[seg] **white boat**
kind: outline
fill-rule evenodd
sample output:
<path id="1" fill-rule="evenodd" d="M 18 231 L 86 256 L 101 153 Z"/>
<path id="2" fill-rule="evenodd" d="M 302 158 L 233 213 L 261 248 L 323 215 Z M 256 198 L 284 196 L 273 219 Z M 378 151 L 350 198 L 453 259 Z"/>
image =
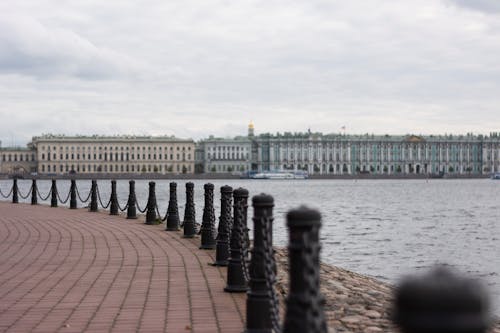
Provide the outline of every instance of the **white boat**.
<path id="1" fill-rule="evenodd" d="M 249 178 L 254 179 L 306 179 L 309 177 L 308 176 L 307 172 L 303 172 L 283 171 L 263 171 L 265 172 L 256 173 Z"/>

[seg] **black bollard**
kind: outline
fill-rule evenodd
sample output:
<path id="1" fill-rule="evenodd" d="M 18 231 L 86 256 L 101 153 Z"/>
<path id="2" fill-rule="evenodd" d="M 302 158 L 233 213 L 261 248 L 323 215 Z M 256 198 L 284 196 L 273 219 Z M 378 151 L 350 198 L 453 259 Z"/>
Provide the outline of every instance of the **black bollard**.
<path id="1" fill-rule="evenodd" d="M 76 196 L 77 198 L 76 191 L 76 180 L 72 179 L 71 181 L 70 194 L 70 209 L 77 209 L 77 201 Z"/>
<path id="2" fill-rule="evenodd" d="M 36 179 L 32 179 L 31 196 L 31 204 L 33 205 L 37 205 L 37 191 L 38 193 Z"/>
<path id="3" fill-rule="evenodd" d="M 230 233 L 232 225 L 232 218 L 231 214 L 232 206 L 232 194 L 233 190 L 232 187 L 226 185 L 226 186 L 221 187 L 221 214 L 219 218 L 218 232 L 216 242 L 216 259 L 213 266 L 228 266 L 229 250 L 229 241 Z"/>
<path id="4" fill-rule="evenodd" d="M 149 194 L 147 204 L 146 219 L 145 224 L 151 225 L 156 223 L 156 205 L 155 186 L 155 182 L 150 181 L 152 182 L 149 182 Z"/>
<path id="5" fill-rule="evenodd" d="M 287 224 L 289 231 L 289 244 L 288 248 L 290 280 L 289 285 L 289 292 L 286 303 L 286 312 L 283 333 L 298 333 L 307 332 L 322 333 L 327 332 L 326 322 L 323 309 L 324 297 L 320 294 L 319 263 L 319 253 L 320 249 L 319 238 L 319 231 L 321 224 L 321 216 L 318 211 L 309 209 L 305 207 L 301 207 L 297 209 L 289 211 L 287 215 Z"/>
<path id="6" fill-rule="evenodd" d="M 393 318 L 394 322 L 400 327 L 402 333 L 486 333 L 492 322 L 489 311 L 489 301 L 488 296 L 483 287 L 478 281 L 459 276 L 448 268 L 442 266 L 434 269 L 424 275 L 404 279 L 396 289 L 395 296 L 395 304 Z"/>
<path id="7" fill-rule="evenodd" d="M 136 210 L 136 204 L 135 185 L 135 181 L 130 179 L 129 184 L 129 192 L 128 201 L 127 206 L 128 204 L 127 213 L 127 219 L 137 219 Z"/>
<path id="8" fill-rule="evenodd" d="M 216 244 L 215 239 L 215 215 L 213 203 L 214 197 L 214 184 L 208 183 L 204 185 L 205 194 L 205 201 L 202 221 L 201 230 L 201 244 L 200 249 L 215 249 Z"/>
<path id="9" fill-rule="evenodd" d="M 274 251 L 272 245 L 272 223 L 273 221 L 272 212 L 274 205 L 273 197 L 265 194 L 261 194 L 253 197 L 252 201 L 254 209 L 254 230 L 253 247 L 251 251 L 251 260 L 249 268 L 249 285 L 250 289 L 247 294 L 246 321 L 245 333 L 273 333 L 273 322 L 277 327 L 279 324 L 279 306 L 274 289 L 276 264 L 274 258 Z"/>
<path id="10" fill-rule="evenodd" d="M 248 191 L 242 188 L 239 188 L 233 191 L 234 203 L 234 215 L 230 241 L 230 258 L 228 259 L 227 280 L 227 286 L 223 289 L 228 292 L 246 292 L 248 288 L 247 281 L 247 271 L 246 264 L 248 248 L 246 248 L 247 244 L 246 239 L 246 222 Z"/>
<path id="11" fill-rule="evenodd" d="M 170 192 L 169 203 L 168 205 L 167 214 L 166 231 L 178 231 L 180 228 L 180 222 L 178 210 L 177 197 L 176 191 L 177 185 L 174 181 L 169 184 Z"/>
<path id="12" fill-rule="evenodd" d="M 183 235 L 184 238 L 191 238 L 195 237 L 196 233 L 196 218 L 195 214 L 194 195 L 194 185 L 191 181 L 186 184 L 186 203 L 184 217 L 183 226 L 184 230 Z"/>
<path id="13" fill-rule="evenodd" d="M 51 207 L 58 207 L 57 190 L 56 180 L 54 179 L 52 179 L 51 190 Z"/>
<path id="14" fill-rule="evenodd" d="M 116 187 L 116 180 L 112 180 L 111 183 L 111 188 L 110 207 L 110 215 L 119 215 L 118 208 L 118 203 Z"/>
<path id="15" fill-rule="evenodd" d="M 12 197 L 12 203 L 17 203 L 19 202 L 18 195 L 18 191 L 17 178 L 14 178 L 13 180 Z"/>
<path id="16" fill-rule="evenodd" d="M 94 212 L 98 212 L 97 189 L 97 184 L 96 180 L 92 180 L 91 183 L 91 201 L 89 207 L 89 211 Z"/>

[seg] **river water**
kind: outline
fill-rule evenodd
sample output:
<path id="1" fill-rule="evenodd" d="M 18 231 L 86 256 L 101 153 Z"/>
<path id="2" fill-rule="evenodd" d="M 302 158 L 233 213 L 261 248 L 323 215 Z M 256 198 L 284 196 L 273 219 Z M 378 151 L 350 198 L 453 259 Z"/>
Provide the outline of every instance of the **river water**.
<path id="1" fill-rule="evenodd" d="M 321 254 L 322 261 L 360 273 L 372 276 L 390 283 L 395 283 L 401 276 L 428 268 L 437 263 L 446 263 L 469 275 L 481 278 L 486 283 L 492 294 L 497 314 L 499 314 L 500 282 L 500 182 L 488 179 L 461 180 L 443 179 L 424 180 L 210 180 L 216 187 L 215 203 L 216 217 L 220 215 L 220 186 L 227 185 L 249 189 L 250 196 L 263 192 L 272 195 L 275 199 L 274 241 L 277 246 L 285 246 L 288 238 L 285 223 L 285 215 L 288 210 L 304 204 L 320 211 L 322 215 L 321 241 L 323 246 Z M 168 180 L 156 180 L 156 190 L 158 205 L 162 214 L 166 212 L 168 201 Z M 201 222 L 203 206 L 203 180 L 195 180 L 195 201 L 197 221 Z M 148 181 L 138 180 L 136 184 L 137 197 L 143 209 L 147 201 Z M 117 187 L 120 204 L 124 205 L 128 195 L 128 181 L 117 180 Z M 178 180 L 179 213 L 182 220 L 185 198 L 185 180 Z M 103 200 L 109 198 L 110 180 L 99 180 L 98 184 Z M 81 196 L 86 198 L 90 188 L 90 181 L 77 181 Z M 57 183 L 63 200 L 69 189 L 69 180 L 61 180 Z M 50 190 L 50 181 L 38 181 L 39 189 L 43 196 Z M 31 184 L 29 180 L 19 180 L 19 187 L 22 194 L 26 194 Z M 12 181 L 1 180 L 0 187 L 5 194 L 10 188 Z M 253 212 L 249 208 L 249 218 Z"/>

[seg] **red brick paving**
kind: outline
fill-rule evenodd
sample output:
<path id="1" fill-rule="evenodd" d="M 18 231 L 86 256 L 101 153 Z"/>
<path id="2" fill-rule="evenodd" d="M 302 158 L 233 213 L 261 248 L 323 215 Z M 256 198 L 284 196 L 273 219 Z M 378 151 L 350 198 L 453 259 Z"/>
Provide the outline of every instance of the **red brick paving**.
<path id="1" fill-rule="evenodd" d="M 242 294 L 230 294 L 223 292 L 227 270 L 209 265 L 214 259 L 214 251 L 198 250 L 199 240 L 182 239 L 180 232 L 166 232 L 163 225 L 145 226 L 142 220 L 128 220 L 121 216 L 109 216 L 105 212 L 93 213 L 83 209 L 52 208 L 40 205 L 15 204 L 0 202 L 0 332 L 9 332 L 224 332 L 233 333 L 243 331 L 246 295 Z"/>

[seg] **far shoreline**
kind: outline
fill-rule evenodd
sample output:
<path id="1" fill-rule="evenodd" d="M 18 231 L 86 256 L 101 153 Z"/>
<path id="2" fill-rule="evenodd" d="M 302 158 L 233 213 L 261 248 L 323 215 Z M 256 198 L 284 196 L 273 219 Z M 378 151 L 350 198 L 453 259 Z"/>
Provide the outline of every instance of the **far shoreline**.
<path id="1" fill-rule="evenodd" d="M 38 179 L 42 180 L 59 179 L 77 179 L 81 180 L 102 179 L 124 179 L 129 180 L 133 179 L 142 180 L 146 179 L 149 180 L 200 180 L 204 179 L 209 180 L 237 180 L 235 179 L 249 180 L 249 178 L 242 178 L 238 175 L 229 174 L 211 173 L 187 174 L 157 174 L 153 173 L 137 174 L 127 173 L 109 174 L 111 173 L 81 174 L 76 173 L 74 174 L 47 174 L 41 175 L 24 174 L 15 176 L 7 174 L 0 174 L 0 179 L 10 179 L 14 178 L 23 179 Z M 425 174 L 414 174 L 406 175 L 396 174 L 392 175 L 376 174 L 335 175 L 329 174 L 323 175 L 310 175 L 308 179 L 297 180 L 299 181 L 316 180 L 414 180 L 437 179 L 486 179 L 491 177 L 488 175 L 460 175 L 446 174 L 442 177 L 437 177 Z M 278 180 L 281 181 L 290 181 L 288 180 Z"/>

